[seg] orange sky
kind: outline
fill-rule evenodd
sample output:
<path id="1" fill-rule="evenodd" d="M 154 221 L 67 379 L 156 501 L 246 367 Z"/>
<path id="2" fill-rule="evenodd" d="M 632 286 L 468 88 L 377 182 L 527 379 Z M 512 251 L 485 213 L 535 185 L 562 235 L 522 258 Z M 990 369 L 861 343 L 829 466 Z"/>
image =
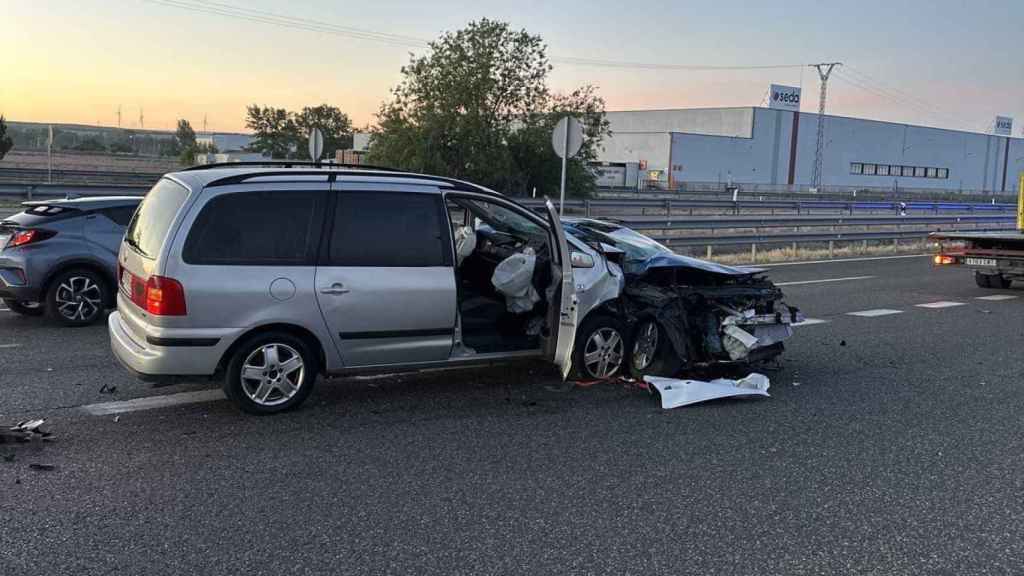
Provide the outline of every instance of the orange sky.
<path id="1" fill-rule="evenodd" d="M 831 84 L 830 113 L 983 130 L 995 114 L 1017 115 L 1017 126 L 1024 122 L 1024 69 L 1012 55 L 1018 53 L 1012 34 L 1002 35 L 991 27 L 1011 26 L 1012 18 L 945 0 L 927 3 L 946 16 L 927 31 L 911 30 L 899 23 L 919 14 L 913 6 L 866 0 L 860 8 L 869 11 L 875 3 L 893 17 L 871 22 L 839 17 L 843 10 L 828 3 L 793 0 L 785 12 L 746 3 L 666 2 L 655 11 L 659 18 L 626 18 L 621 2 L 606 0 L 551 2 L 525 0 L 515 3 L 480 0 L 471 4 L 454 0 L 416 1 L 412 0 L 272 2 L 268 0 L 222 0 L 227 3 L 332 24 L 430 39 L 482 16 L 505 20 L 545 37 L 551 54 L 623 61 L 729 64 L 798 63 L 813 59 L 838 58 L 892 84 L 901 96 L 870 91 L 839 79 Z M 350 115 L 358 128 L 368 123 L 399 77 L 411 47 L 265 24 L 167 6 L 156 0 L 2 0 L 4 31 L 0 36 L 0 112 L 12 120 L 116 125 L 118 105 L 122 106 L 124 127 L 138 127 L 141 108 L 146 128 L 170 129 L 178 118 L 186 118 L 199 130 L 205 116 L 215 131 L 244 131 L 245 105 L 255 103 L 295 109 L 324 102 L 338 106 Z M 594 68 L 557 65 L 550 82 L 557 91 L 588 83 L 597 84 L 611 109 L 760 105 L 768 83 L 804 84 L 804 110 L 816 109 L 817 83 L 810 69 L 710 72 Z M 954 26 L 961 41 L 954 46 L 941 40 L 944 26 Z M 1008 3 L 1022 17 L 1024 4 Z"/>

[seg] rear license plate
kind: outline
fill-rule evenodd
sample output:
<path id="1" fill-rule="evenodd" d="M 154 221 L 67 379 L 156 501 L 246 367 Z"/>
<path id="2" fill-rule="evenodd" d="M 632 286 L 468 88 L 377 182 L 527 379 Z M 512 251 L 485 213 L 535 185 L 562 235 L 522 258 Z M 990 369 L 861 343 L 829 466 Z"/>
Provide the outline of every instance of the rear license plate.
<path id="1" fill-rule="evenodd" d="M 993 267 L 997 267 L 998 264 L 996 259 L 980 258 L 969 258 L 965 258 L 965 264 L 969 266 L 978 266 Z"/>

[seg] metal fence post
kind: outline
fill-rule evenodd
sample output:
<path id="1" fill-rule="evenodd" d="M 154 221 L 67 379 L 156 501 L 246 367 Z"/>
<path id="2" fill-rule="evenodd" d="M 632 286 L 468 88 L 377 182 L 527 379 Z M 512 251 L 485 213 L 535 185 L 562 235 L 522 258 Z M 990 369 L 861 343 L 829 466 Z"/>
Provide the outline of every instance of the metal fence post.
<path id="1" fill-rule="evenodd" d="M 709 260 L 712 258 L 712 245 L 708 244 L 706 248 L 706 259 Z"/>
<path id="2" fill-rule="evenodd" d="M 757 244 L 752 242 L 751 247 L 751 263 L 756 263 L 757 255 Z"/>
<path id="3" fill-rule="evenodd" d="M 834 240 L 829 240 L 828 247 L 828 255 L 829 259 L 833 259 L 834 257 Z"/>
<path id="4" fill-rule="evenodd" d="M 586 217 L 590 218 L 592 216 L 591 211 L 591 201 L 588 199 L 584 200 L 585 213 Z"/>

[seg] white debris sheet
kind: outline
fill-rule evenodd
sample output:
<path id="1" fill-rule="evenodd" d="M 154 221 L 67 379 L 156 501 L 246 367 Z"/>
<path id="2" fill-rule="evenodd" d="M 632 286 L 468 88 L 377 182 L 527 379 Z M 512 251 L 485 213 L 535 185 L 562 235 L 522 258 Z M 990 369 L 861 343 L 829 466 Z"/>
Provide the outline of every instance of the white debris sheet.
<path id="1" fill-rule="evenodd" d="M 767 391 L 770 385 L 769 379 L 764 375 L 757 373 L 752 373 L 741 380 L 719 379 L 710 381 L 690 380 L 685 380 L 652 376 L 644 376 L 644 380 L 656 389 L 660 395 L 663 409 L 670 409 L 710 400 L 732 397 L 757 396 L 770 397 Z"/>

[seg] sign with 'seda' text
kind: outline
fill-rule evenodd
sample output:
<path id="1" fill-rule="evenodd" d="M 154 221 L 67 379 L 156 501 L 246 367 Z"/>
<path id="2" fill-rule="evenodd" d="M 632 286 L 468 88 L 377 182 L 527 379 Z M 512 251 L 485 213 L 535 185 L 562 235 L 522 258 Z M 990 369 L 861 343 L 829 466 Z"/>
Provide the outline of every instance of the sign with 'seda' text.
<path id="1" fill-rule="evenodd" d="M 769 108 L 796 111 L 800 110 L 801 88 L 771 84 L 770 86 L 769 103 Z"/>

